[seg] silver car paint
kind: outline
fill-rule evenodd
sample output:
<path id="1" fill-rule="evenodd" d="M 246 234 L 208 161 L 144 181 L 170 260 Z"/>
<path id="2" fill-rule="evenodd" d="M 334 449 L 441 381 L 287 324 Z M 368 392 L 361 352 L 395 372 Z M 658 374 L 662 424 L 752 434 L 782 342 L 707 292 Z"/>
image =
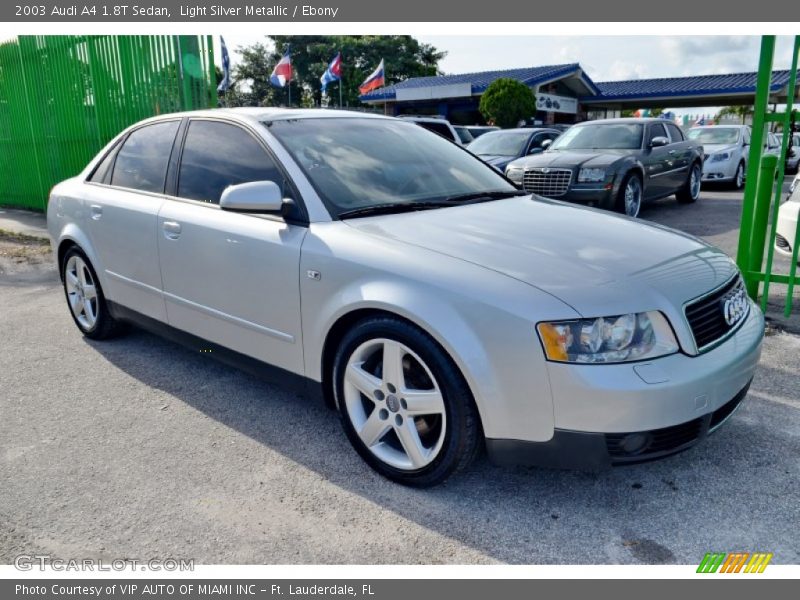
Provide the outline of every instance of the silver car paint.
<path id="1" fill-rule="evenodd" d="M 125 266 L 128 282 L 121 286 L 105 259 L 117 246 L 103 247 L 111 238 L 91 234 L 89 207 L 94 197 L 113 188 L 84 182 L 97 159 L 78 176 L 54 187 L 48 209 L 48 227 L 55 245 L 67 239 L 79 244 L 92 262 L 108 298 L 132 308 L 151 306 L 150 315 L 156 317 L 163 302 L 166 321 L 320 382 L 322 378 L 322 353 L 327 334 L 338 319 L 354 310 L 376 308 L 396 313 L 420 325 L 445 348 L 462 371 L 474 395 L 487 437 L 547 441 L 557 426 L 593 431 L 666 426 L 686 419 L 688 398 L 709 397 L 697 414 L 711 411 L 733 387 L 752 375 L 759 353 L 763 318 L 756 308 L 737 332 L 715 350 L 698 357 L 682 311 L 683 303 L 713 288 L 736 271 L 723 253 L 693 238 L 593 210 L 523 198 L 408 214 L 334 222 L 299 168 L 260 122 L 274 118 L 307 118 L 306 111 L 239 109 L 189 113 L 193 117 L 222 118 L 239 123 L 262 137 L 292 177 L 308 209 L 311 223 L 307 229 L 254 215 L 236 215 L 199 203 L 152 195 L 161 212 L 158 223 L 179 219 L 191 234 L 191 246 L 166 257 L 168 279 L 178 282 L 172 291 L 153 284 L 151 265 L 146 265 L 151 248 Z M 534 329 L 536 322 L 661 309 L 669 318 L 685 353 L 651 361 L 665 375 L 656 383 L 647 383 L 632 365 L 555 365 L 546 361 Z M 286 238 L 277 269 L 270 267 L 261 254 Z M 156 225 L 156 247 L 170 248 L 161 231 Z M 344 115 L 335 111 L 314 111 L 316 119 Z M 244 262 L 220 275 L 227 260 Z M 212 256 L 211 249 L 224 249 L 222 256 Z"/>

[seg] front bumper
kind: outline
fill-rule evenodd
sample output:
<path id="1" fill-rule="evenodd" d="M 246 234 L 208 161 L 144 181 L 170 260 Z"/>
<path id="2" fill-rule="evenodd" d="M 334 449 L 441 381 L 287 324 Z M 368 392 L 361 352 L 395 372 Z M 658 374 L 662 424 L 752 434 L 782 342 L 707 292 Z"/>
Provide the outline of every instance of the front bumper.
<path id="1" fill-rule="evenodd" d="M 781 254 L 791 257 L 796 242 L 795 238 L 797 229 L 797 222 L 800 217 L 800 202 L 786 202 L 780 206 L 777 226 L 775 248 Z"/>
<path id="2" fill-rule="evenodd" d="M 493 460 L 501 464 L 527 464 L 568 468 L 596 468 L 618 464 L 651 460 L 681 451 L 695 444 L 724 422 L 744 398 L 760 357 L 764 326 L 763 316 L 757 306 L 751 302 L 750 312 L 735 334 L 713 349 L 696 356 L 676 354 L 647 362 L 610 365 L 584 365 L 547 363 L 554 408 L 554 435 L 548 442 L 487 439 L 487 447 Z"/>
<path id="3" fill-rule="evenodd" d="M 701 181 L 705 182 L 712 181 L 720 182 L 733 180 L 736 174 L 736 170 L 739 163 L 732 159 L 718 162 L 711 162 L 708 160 L 704 161 Z"/>

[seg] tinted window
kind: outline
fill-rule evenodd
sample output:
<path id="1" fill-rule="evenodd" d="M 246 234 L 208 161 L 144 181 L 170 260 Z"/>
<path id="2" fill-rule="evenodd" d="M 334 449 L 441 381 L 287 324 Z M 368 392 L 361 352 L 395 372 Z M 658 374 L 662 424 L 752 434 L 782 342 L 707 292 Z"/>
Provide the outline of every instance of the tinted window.
<path id="1" fill-rule="evenodd" d="M 416 122 L 417 124 L 446 138 L 446 139 L 453 140 L 453 136 L 451 131 L 449 127 L 446 123 L 432 122 Z"/>
<path id="2" fill-rule="evenodd" d="M 652 124 L 649 128 L 649 134 L 648 141 L 652 144 L 653 139 L 657 137 L 667 137 L 667 135 L 663 124 L 658 123 L 656 124 Z"/>
<path id="3" fill-rule="evenodd" d="M 116 154 L 116 148 L 110 151 L 101 161 L 98 165 L 95 170 L 89 178 L 89 181 L 103 183 L 107 181 L 107 175 L 109 174 L 109 170 L 113 164 L 114 158 Z"/>
<path id="4" fill-rule="evenodd" d="M 684 137 L 682 132 L 679 127 L 671 123 L 667 123 L 666 126 L 670 134 L 671 140 L 672 138 L 673 143 L 676 142 L 683 141 Z"/>
<path id="5" fill-rule="evenodd" d="M 641 148 L 642 140 L 643 125 L 639 123 L 613 122 L 607 122 L 574 126 L 567 130 L 553 142 L 551 148 L 555 150 L 600 149 L 636 149 Z"/>
<path id="6" fill-rule="evenodd" d="M 273 181 L 283 188 L 283 178 L 275 163 L 258 142 L 247 132 L 240 127 L 220 122 L 197 120 L 190 123 L 184 145 L 179 173 L 178 188 L 178 196 L 196 200 L 218 203 L 224 189 L 231 185 L 255 181 Z"/>
<path id="7" fill-rule="evenodd" d="M 148 125 L 135 130 L 127 138 L 116 157 L 111 183 L 115 185 L 150 192 L 163 192 L 168 163 L 175 135 L 179 125 L 179 121 L 169 121 Z"/>

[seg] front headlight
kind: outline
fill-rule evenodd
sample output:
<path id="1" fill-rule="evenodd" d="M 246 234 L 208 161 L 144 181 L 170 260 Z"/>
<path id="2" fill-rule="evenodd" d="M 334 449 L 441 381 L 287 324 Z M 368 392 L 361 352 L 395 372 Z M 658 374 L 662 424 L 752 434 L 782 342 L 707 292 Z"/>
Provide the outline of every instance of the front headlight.
<path id="1" fill-rule="evenodd" d="M 523 182 L 524 174 L 524 169 L 517 167 L 512 167 L 507 169 L 506 173 L 506 177 L 515 183 L 520 184 Z"/>
<path id="2" fill-rule="evenodd" d="M 710 158 L 710 162 L 721 162 L 729 160 L 731 156 L 731 152 L 722 152 L 717 154 L 713 154 Z"/>
<path id="3" fill-rule="evenodd" d="M 673 332 L 665 316 L 657 311 L 650 311 L 600 318 L 538 323 L 537 329 L 548 360 L 559 362 L 580 363 L 620 363 L 654 358 L 678 352 L 678 345 Z"/>
<path id="4" fill-rule="evenodd" d="M 605 176 L 606 174 L 605 169 L 597 168 L 582 168 L 579 172 L 578 178 L 578 182 L 601 182 L 605 180 Z"/>

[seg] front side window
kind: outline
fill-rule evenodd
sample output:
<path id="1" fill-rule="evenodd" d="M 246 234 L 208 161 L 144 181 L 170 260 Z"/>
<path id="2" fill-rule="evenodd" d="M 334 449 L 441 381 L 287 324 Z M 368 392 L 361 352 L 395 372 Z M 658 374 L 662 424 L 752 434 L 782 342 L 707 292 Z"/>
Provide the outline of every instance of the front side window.
<path id="1" fill-rule="evenodd" d="M 177 193 L 179 197 L 218 204 L 223 191 L 227 186 L 256 181 L 273 181 L 283 188 L 283 177 L 275 163 L 259 143 L 248 132 L 237 126 L 217 121 L 195 120 L 190 122 L 183 148 L 178 178 L 178 188 Z"/>
<path id="2" fill-rule="evenodd" d="M 658 123 L 650 126 L 649 131 L 649 135 L 648 142 L 651 144 L 656 137 L 667 137 L 667 134 L 663 124 Z"/>
<path id="3" fill-rule="evenodd" d="M 397 119 L 379 119 L 355 117 L 275 120 L 266 124 L 270 131 L 291 154 L 334 216 L 350 211 L 388 205 L 407 204 L 432 204 L 474 194 L 495 193 L 514 195 L 519 191 L 497 171 L 468 152 L 415 124 Z"/>
<path id="4" fill-rule="evenodd" d="M 174 140 L 180 122 L 176 120 L 146 125 L 135 130 L 128 136 L 117 155 L 111 180 L 112 185 L 150 192 L 163 193 L 168 164 Z"/>
<path id="5" fill-rule="evenodd" d="M 615 149 L 640 149 L 642 145 L 643 125 L 639 123 L 591 123 L 584 125 L 577 125 L 570 128 L 555 140 L 548 151 Z"/>

